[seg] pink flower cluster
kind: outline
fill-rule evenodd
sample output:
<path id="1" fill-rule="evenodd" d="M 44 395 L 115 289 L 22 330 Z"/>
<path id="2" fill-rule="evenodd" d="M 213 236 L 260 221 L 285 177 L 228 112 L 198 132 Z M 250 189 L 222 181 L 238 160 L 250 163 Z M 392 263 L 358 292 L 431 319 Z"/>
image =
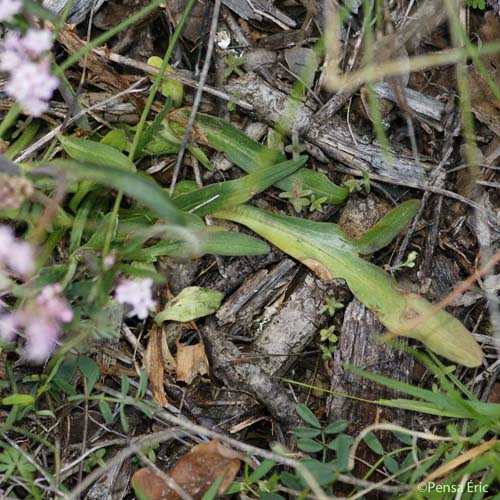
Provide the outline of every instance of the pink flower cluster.
<path id="1" fill-rule="evenodd" d="M 41 30 L 29 29 L 24 35 L 14 32 L 9 32 L 6 36 L 0 49 L 0 71 L 8 72 L 9 76 L 5 89 L 8 95 L 15 99 L 24 110 L 33 116 L 39 116 L 48 109 L 48 102 L 60 81 L 50 73 L 50 57 L 47 52 L 52 48 L 52 36 L 50 31 L 45 29 Z"/>
<path id="2" fill-rule="evenodd" d="M 150 310 L 154 308 L 156 304 L 152 297 L 152 286 L 153 282 L 151 278 L 146 278 L 141 280 L 124 280 L 116 287 L 115 294 L 115 301 L 121 304 L 125 304 L 130 306 L 129 317 L 136 316 L 140 319 L 146 319 Z"/>
<path id="3" fill-rule="evenodd" d="M 3 270 L 20 276 L 26 278 L 32 275 L 35 269 L 35 263 L 33 247 L 27 242 L 16 238 L 11 228 L 7 226 L 0 226 L 0 272 Z"/>
<path id="4" fill-rule="evenodd" d="M 38 362 L 44 362 L 52 353 L 61 334 L 62 324 L 71 322 L 73 318 L 73 311 L 61 295 L 62 289 L 60 284 L 45 286 L 37 297 L 27 302 L 23 308 L 15 312 L 0 314 L 0 339 L 7 342 L 13 340 L 17 332 L 23 330 L 26 341 L 23 352 L 23 357 L 29 361 Z"/>
<path id="5" fill-rule="evenodd" d="M 0 0 L 0 22 L 7 21 L 15 15 L 19 14 L 22 10 L 23 4 L 22 0 Z"/>

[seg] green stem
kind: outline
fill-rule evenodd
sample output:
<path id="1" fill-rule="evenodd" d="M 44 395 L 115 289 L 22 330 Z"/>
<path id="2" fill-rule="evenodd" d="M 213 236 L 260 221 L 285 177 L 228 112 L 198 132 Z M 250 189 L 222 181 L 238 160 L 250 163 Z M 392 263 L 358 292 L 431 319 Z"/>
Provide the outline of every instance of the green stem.
<path id="1" fill-rule="evenodd" d="M 4 118 L 0 124 L 0 139 L 2 139 L 7 131 L 14 125 L 17 119 L 21 115 L 21 111 L 18 105 L 14 104 L 9 110 Z"/>
<path id="2" fill-rule="evenodd" d="M 197 0 L 190 0 L 184 11 L 182 16 L 175 30 L 164 57 L 161 65 L 154 81 L 139 122 L 129 154 L 129 158 L 133 161 L 138 147 L 139 142 L 144 130 L 148 116 L 154 101 L 157 92 L 162 82 L 164 74 L 166 70 L 177 41 L 181 34 L 192 8 Z M 111 220 L 110 220 L 102 253 L 104 258 L 108 253 L 111 245 L 113 232 L 123 196 L 123 192 L 119 191 L 115 200 L 112 212 Z"/>
<path id="3" fill-rule="evenodd" d="M 161 84 L 172 54 L 178 40 L 182 32 L 185 23 L 188 18 L 192 8 L 196 2 L 196 0 L 189 0 L 188 4 L 184 10 L 183 14 L 173 34 L 158 72 L 155 78 L 145 106 L 140 119 L 129 154 L 129 158 L 133 161 L 137 150 L 138 145 L 144 129 L 149 112 L 152 106 L 157 92 Z"/>
<path id="4" fill-rule="evenodd" d="M 59 15 L 58 21 L 54 28 L 53 37 L 54 40 L 56 40 L 58 35 L 62 29 L 71 10 L 75 2 L 75 0 L 69 0 L 65 6 L 63 11 L 60 16 Z"/>

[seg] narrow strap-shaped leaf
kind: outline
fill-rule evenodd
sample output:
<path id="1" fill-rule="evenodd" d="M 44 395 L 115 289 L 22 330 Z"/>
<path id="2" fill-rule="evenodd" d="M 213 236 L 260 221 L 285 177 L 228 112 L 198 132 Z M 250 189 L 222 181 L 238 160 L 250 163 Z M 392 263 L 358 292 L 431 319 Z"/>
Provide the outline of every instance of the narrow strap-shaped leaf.
<path id="1" fill-rule="evenodd" d="M 321 232 L 321 226 L 314 222 L 305 221 L 290 217 L 276 215 L 248 206 L 240 206 L 233 209 L 219 212 L 215 216 L 240 223 L 250 228 L 310 268 L 322 278 L 339 278 L 344 279 L 355 296 L 376 314 L 378 318 L 390 332 L 419 340 L 431 350 L 455 362 L 471 367 L 479 366 L 483 360 L 482 350 L 468 330 L 455 318 L 444 310 L 434 311 L 432 304 L 416 294 L 405 293 L 397 289 L 392 280 L 383 270 L 359 257 L 356 252 L 337 236 L 339 244 L 325 245 L 325 241 L 336 242 Z M 421 321 L 411 328 L 407 326 L 414 323 L 421 317 Z"/>
<path id="2" fill-rule="evenodd" d="M 365 255 L 373 253 L 388 245 L 409 223 L 417 213 L 420 202 L 417 200 L 410 200 L 401 204 L 392 210 L 382 218 L 368 231 L 360 238 L 353 241 L 357 248 L 360 254 Z"/>
<path id="3" fill-rule="evenodd" d="M 201 233 L 196 233 L 192 236 L 197 238 L 201 254 L 207 254 L 229 256 L 238 256 L 261 255 L 268 253 L 270 249 L 267 243 L 249 235 L 228 231 L 209 231 Z M 193 246 L 185 241 L 177 240 L 175 241 L 162 241 L 150 246 L 129 251 L 124 254 L 125 260 L 154 262 L 158 257 L 163 256 L 183 257 L 190 256 L 201 256 L 193 254 Z"/>
<path id="4" fill-rule="evenodd" d="M 296 160 L 290 160 L 274 165 L 268 165 L 260 167 L 249 174 L 239 179 L 220 183 L 212 184 L 194 191 L 188 192 L 180 195 L 174 199 L 175 204 L 181 209 L 202 216 L 212 213 L 218 210 L 228 208 L 245 202 L 277 181 L 286 177 L 292 174 L 304 164 L 307 159 L 306 157 L 301 157 Z"/>
<path id="5" fill-rule="evenodd" d="M 97 165 L 70 160 L 56 160 L 50 165 L 64 169 L 70 178 L 95 182 L 112 187 L 114 189 L 122 191 L 153 211 L 164 220 L 194 227 L 204 227 L 203 222 L 196 216 L 183 212 L 171 200 L 167 192 L 158 185 L 155 181 L 141 173 L 136 173 L 124 171 L 118 168 Z"/>
<path id="6" fill-rule="evenodd" d="M 206 233 L 205 238 L 202 242 L 202 248 L 205 253 L 209 254 L 229 256 L 238 256 L 261 255 L 268 253 L 270 249 L 269 245 L 265 242 L 249 235 L 231 231 L 214 231 Z"/>
<path id="7" fill-rule="evenodd" d="M 262 165 L 277 163 L 284 161 L 285 157 L 281 151 L 267 147 L 251 139 L 243 132 L 229 123 L 219 118 L 199 113 L 194 126 L 195 131 L 198 132 L 198 138 L 207 143 L 212 147 L 224 153 L 228 159 L 246 172 L 251 172 Z M 348 195 L 348 190 L 334 184 L 323 174 L 304 167 L 292 175 L 275 183 L 276 187 L 284 191 L 293 191 L 298 184 L 302 190 L 310 190 L 318 198 L 326 197 L 326 202 L 334 204 L 341 204 Z M 169 118 L 182 124 L 186 123 L 190 112 L 184 108 L 170 113 Z"/>
<path id="8" fill-rule="evenodd" d="M 92 164 L 118 168 L 127 171 L 136 171 L 135 166 L 131 160 L 121 152 L 107 144 L 96 142 L 74 137 L 70 137 L 60 136 L 59 139 L 66 153 L 75 160 L 82 162 L 87 162 Z"/>

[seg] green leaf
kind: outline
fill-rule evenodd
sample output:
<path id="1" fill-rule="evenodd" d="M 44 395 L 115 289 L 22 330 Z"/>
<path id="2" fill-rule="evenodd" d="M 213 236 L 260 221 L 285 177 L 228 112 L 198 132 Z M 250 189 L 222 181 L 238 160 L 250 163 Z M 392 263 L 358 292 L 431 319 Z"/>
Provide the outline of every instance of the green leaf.
<path id="1" fill-rule="evenodd" d="M 465 5 L 466 5 L 471 7 L 477 9 L 485 10 L 486 6 L 485 0 L 466 0 L 464 1 Z"/>
<path id="2" fill-rule="evenodd" d="M 384 466 L 386 467 L 390 474 L 396 474 L 400 471 L 400 467 L 398 463 L 394 458 L 390 456 L 386 456 L 384 459 Z"/>
<path id="3" fill-rule="evenodd" d="M 440 416 L 456 418 L 476 419 L 480 417 L 492 421 L 497 421 L 500 417 L 500 404 L 494 403 L 489 403 L 456 397 L 452 398 L 448 394 L 441 392 L 436 392 L 422 388 L 380 375 L 368 372 L 352 366 L 346 366 L 349 370 L 363 377 L 388 387 L 399 392 L 408 394 L 423 401 L 415 401 L 403 399 L 385 400 L 378 400 L 373 402 L 376 404 Z"/>
<path id="4" fill-rule="evenodd" d="M 261 255 L 268 253 L 270 249 L 267 243 L 254 237 L 241 233 L 222 230 L 214 230 L 214 226 L 212 226 L 204 232 L 196 233 L 192 233 L 192 237 L 198 242 L 195 249 L 191 241 L 163 241 L 147 247 L 134 249 L 129 244 L 122 254 L 123 258 L 129 260 L 155 262 L 159 256 L 172 256 L 176 257 L 199 256 L 206 254 L 233 256 L 238 256 Z"/>
<path id="5" fill-rule="evenodd" d="M 404 444 L 409 445 L 413 445 L 413 438 L 411 434 L 401 432 L 397 431 L 392 432 L 397 439 Z"/>
<path id="6" fill-rule="evenodd" d="M 78 367 L 84 376 L 86 380 L 86 394 L 90 395 L 96 383 L 100 376 L 99 369 L 97 365 L 93 360 L 85 356 L 83 356 L 78 359 Z"/>
<path id="7" fill-rule="evenodd" d="M 220 183 L 212 184 L 194 191 L 182 194 L 175 198 L 174 201 L 179 208 L 185 211 L 193 212 L 200 216 L 207 215 L 215 211 L 235 206 L 243 203 L 273 184 L 278 180 L 288 176 L 294 172 L 307 161 L 305 157 L 302 157 L 297 160 L 291 160 L 273 165 L 260 167 L 249 174 L 239 179 Z"/>
<path id="8" fill-rule="evenodd" d="M 334 466 L 330 463 L 323 463 L 311 458 L 305 458 L 302 462 L 309 470 L 314 476 L 318 482 L 320 486 L 324 486 L 333 483 L 336 479 L 336 471 Z"/>
<path id="9" fill-rule="evenodd" d="M 318 419 L 310 409 L 306 405 L 302 404 L 296 404 L 296 410 L 298 414 L 301 418 L 303 420 L 312 426 L 318 429 L 321 429 L 321 424 Z"/>
<path id="10" fill-rule="evenodd" d="M 204 233 L 204 237 L 201 244 L 204 253 L 217 255 L 232 256 L 238 256 L 242 255 L 249 256 L 267 254 L 270 250 L 269 245 L 265 242 L 252 236 L 237 232 L 227 231 L 212 231 Z"/>
<path id="11" fill-rule="evenodd" d="M 59 387 L 60 389 L 66 393 L 71 396 L 76 396 L 77 393 L 74 387 L 66 380 L 62 378 L 58 377 L 55 377 L 53 381 L 55 385 Z"/>
<path id="12" fill-rule="evenodd" d="M 249 478 L 249 484 L 253 484 L 261 479 L 273 469 L 276 465 L 275 461 L 269 460 L 265 460 L 250 474 Z"/>
<path id="13" fill-rule="evenodd" d="M 339 433 L 343 431 L 349 426 L 349 422 L 341 419 L 332 423 L 325 428 L 325 433 L 328 434 L 335 434 Z"/>
<path id="14" fill-rule="evenodd" d="M 55 420 L 56 418 L 55 414 L 50 410 L 39 410 L 35 412 L 36 415 L 40 417 L 49 417 Z"/>
<path id="15" fill-rule="evenodd" d="M 217 496 L 217 492 L 223 481 L 226 471 L 224 471 L 203 495 L 202 500 L 214 500 Z"/>
<path id="16" fill-rule="evenodd" d="M 363 439 L 367 446 L 375 453 L 379 455 L 383 455 L 384 454 L 384 450 L 380 442 L 373 432 L 369 432 L 369 433 L 365 435 Z"/>
<path id="17" fill-rule="evenodd" d="M 172 321 L 187 322 L 214 313 L 220 305 L 223 298 L 224 294 L 215 290 L 193 286 L 184 288 L 179 294 L 168 302 L 162 312 L 157 315 L 156 321 L 160 324 L 165 321 L 172 320 Z"/>
<path id="18" fill-rule="evenodd" d="M 124 130 L 120 129 L 113 129 L 108 132 L 101 140 L 101 144 L 107 145 L 119 151 L 124 151 L 127 146 L 127 136 Z"/>
<path id="19" fill-rule="evenodd" d="M 346 434 L 339 434 L 333 441 L 328 444 L 328 448 L 334 450 L 336 453 L 336 464 L 339 471 L 348 471 L 349 454 L 350 448 L 353 442 L 353 438 Z"/>
<path id="20" fill-rule="evenodd" d="M 140 401 L 135 403 L 135 406 L 139 408 L 148 418 L 153 419 L 154 416 L 152 410 L 146 403 Z"/>
<path id="21" fill-rule="evenodd" d="M 127 397 L 130 387 L 130 381 L 127 375 L 126 375 L 122 373 L 121 378 L 121 396 L 123 400 Z"/>
<path id="22" fill-rule="evenodd" d="M 13 394 L 6 397 L 1 400 L 1 404 L 7 406 L 19 405 L 23 406 L 27 406 L 32 404 L 36 401 L 33 395 L 27 394 Z"/>
<path id="23" fill-rule="evenodd" d="M 294 431 L 295 435 L 299 438 L 314 438 L 320 435 L 321 433 L 322 432 L 318 429 L 308 428 L 300 427 L 302 428 L 298 428 L 294 429 Z"/>
<path id="24" fill-rule="evenodd" d="M 100 399 L 102 400 L 99 400 L 99 409 L 105 420 L 106 424 L 110 425 L 113 421 L 113 414 L 109 405 L 104 399 Z"/>
<path id="25" fill-rule="evenodd" d="M 26 148 L 32 143 L 34 138 L 37 133 L 41 123 L 41 121 L 37 120 L 33 120 L 23 131 L 21 135 L 14 142 L 10 144 L 8 150 L 4 153 L 5 157 L 12 161 L 15 158 Z"/>
<path id="26" fill-rule="evenodd" d="M 72 137 L 59 136 L 59 139 L 66 153 L 72 158 L 77 161 L 110 167 L 133 172 L 136 170 L 135 166 L 129 158 L 113 147 L 107 144 L 96 142 L 91 140 Z"/>
<path id="27" fill-rule="evenodd" d="M 299 477 L 286 471 L 281 474 L 280 478 L 282 483 L 287 487 L 291 489 L 300 490 L 304 488 L 304 481 Z"/>
<path id="28" fill-rule="evenodd" d="M 285 156 L 279 150 L 268 148 L 251 139 L 240 130 L 220 118 L 198 113 L 194 128 L 199 132 L 199 136 L 215 149 L 224 153 L 229 160 L 247 172 L 251 172 L 262 165 L 268 165 L 285 161 Z M 326 197 L 327 202 L 335 204 L 343 203 L 348 194 L 348 190 L 335 185 L 323 174 L 304 168 L 284 179 L 276 182 L 275 186 L 284 191 L 291 191 L 298 181 L 304 190 L 311 190 L 316 198 Z M 169 118 L 185 126 L 189 117 L 189 113 L 182 109 L 170 114 Z"/>
<path id="29" fill-rule="evenodd" d="M 371 254 L 385 247 L 406 227 L 416 214 L 420 205 L 419 200 L 410 200 L 401 204 L 392 210 L 381 219 L 362 237 L 354 241 L 356 245 L 358 252 L 363 255 Z"/>
<path id="30" fill-rule="evenodd" d="M 225 492 L 226 495 L 233 495 L 237 493 L 239 493 L 245 490 L 246 486 L 244 482 L 240 482 L 234 481 L 235 482 L 231 483 Z"/>
<path id="31" fill-rule="evenodd" d="M 122 428 L 125 433 L 128 433 L 129 429 L 129 426 L 127 418 L 125 412 L 125 405 L 121 404 L 119 411 L 120 421 Z"/>
<path id="32" fill-rule="evenodd" d="M 482 363 L 483 355 L 482 350 L 468 330 L 455 317 L 443 310 L 437 310 L 423 298 L 416 294 L 401 292 L 394 284 L 392 278 L 381 269 L 360 257 L 357 252 L 356 242 L 349 240 L 336 224 L 310 221 L 292 217 L 276 215 L 250 206 L 240 206 L 233 209 L 218 212 L 214 216 L 243 224 L 273 243 L 282 250 L 312 269 L 318 276 L 328 279 L 337 278 L 344 279 L 355 297 L 375 313 L 379 320 L 391 333 L 416 339 L 425 344 L 430 350 L 451 360 L 469 367 L 476 367 Z M 409 327 L 408 323 L 416 320 L 420 316 L 420 322 Z"/>
<path id="33" fill-rule="evenodd" d="M 82 238 L 88 218 L 92 210 L 93 205 L 95 204 L 95 196 L 90 196 L 79 209 L 76 213 L 73 225 L 71 229 L 70 240 L 70 252 L 74 252 L 76 250 L 81 246 Z"/>
<path id="34" fill-rule="evenodd" d="M 285 496 L 284 498 L 282 495 L 275 493 L 260 492 L 260 500 L 285 500 Z"/>
<path id="35" fill-rule="evenodd" d="M 148 377 L 147 372 L 145 369 L 141 369 L 140 373 L 140 377 L 139 384 L 137 387 L 136 395 L 136 399 L 142 399 L 146 395 L 148 383 Z"/>
<path id="36" fill-rule="evenodd" d="M 199 227 L 204 225 L 196 216 L 185 213 L 178 209 L 164 190 L 149 177 L 141 173 L 126 172 L 118 168 L 108 167 L 68 160 L 59 160 L 52 162 L 53 166 L 64 169 L 70 178 L 81 180 L 87 180 L 109 186 L 122 192 L 135 199 L 150 209 L 163 219 L 180 224 Z"/>
<path id="37" fill-rule="evenodd" d="M 152 123 L 147 125 L 139 140 L 135 157 L 140 157 L 149 146 L 154 137 L 158 133 L 164 122 L 164 119 L 166 115 L 171 108 L 172 103 L 171 99 L 167 99 L 165 105 L 161 111 L 155 117 Z M 168 148 L 171 149 L 171 144 L 168 144 Z M 177 150 L 179 146 L 175 146 L 175 150 Z"/>
<path id="38" fill-rule="evenodd" d="M 297 447 L 301 450 L 310 453 L 314 453 L 319 452 L 323 450 L 323 445 L 320 443 L 312 439 L 304 438 L 302 438 L 297 440 Z"/>

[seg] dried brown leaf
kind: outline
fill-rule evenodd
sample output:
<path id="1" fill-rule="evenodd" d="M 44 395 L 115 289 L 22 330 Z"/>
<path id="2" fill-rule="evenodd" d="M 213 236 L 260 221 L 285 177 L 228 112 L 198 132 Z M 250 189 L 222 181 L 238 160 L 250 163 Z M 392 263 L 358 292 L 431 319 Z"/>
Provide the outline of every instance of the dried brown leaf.
<path id="1" fill-rule="evenodd" d="M 92 74 L 91 83 L 107 91 L 125 91 L 134 83 L 135 79 L 130 76 L 120 74 L 111 67 L 108 61 L 101 57 L 91 51 L 86 56 L 79 61 L 79 65 Z M 70 55 L 75 53 L 85 47 L 87 43 L 79 37 L 73 25 L 64 25 L 61 29 L 57 37 L 57 41 L 61 44 Z M 127 97 L 132 103 L 137 110 L 142 111 L 143 103 L 140 97 L 133 94 L 127 94 Z M 55 29 L 52 25 L 48 26 L 53 30 Z"/>
<path id="2" fill-rule="evenodd" d="M 167 478 L 174 481 L 177 487 L 181 488 L 185 493 L 196 500 L 201 498 L 220 476 L 224 475 L 218 491 L 219 495 L 223 493 L 232 482 L 239 470 L 241 462 L 242 455 L 222 445 L 219 440 L 215 439 L 206 444 L 200 444 L 196 446 L 187 454 L 182 457 L 171 471 L 166 474 Z M 144 468 L 137 471 L 133 476 L 131 482 L 136 492 L 140 491 L 147 500 L 180 500 L 181 498 L 176 491 L 167 485 L 164 479 L 148 468 Z"/>
<path id="3" fill-rule="evenodd" d="M 163 406 L 168 403 L 164 388 L 163 381 L 164 372 L 172 369 L 174 365 L 174 361 L 171 355 L 164 335 L 160 326 L 155 323 L 150 332 L 149 340 L 144 358 L 144 364 L 151 388 L 153 399 Z"/>
<path id="4" fill-rule="evenodd" d="M 180 381 L 191 384 L 198 374 L 201 375 L 208 374 L 209 370 L 209 365 L 205 350 L 205 347 L 200 337 L 199 343 L 192 345 L 182 345 L 179 338 L 177 341 L 176 368 L 177 374 L 176 379 Z"/>

